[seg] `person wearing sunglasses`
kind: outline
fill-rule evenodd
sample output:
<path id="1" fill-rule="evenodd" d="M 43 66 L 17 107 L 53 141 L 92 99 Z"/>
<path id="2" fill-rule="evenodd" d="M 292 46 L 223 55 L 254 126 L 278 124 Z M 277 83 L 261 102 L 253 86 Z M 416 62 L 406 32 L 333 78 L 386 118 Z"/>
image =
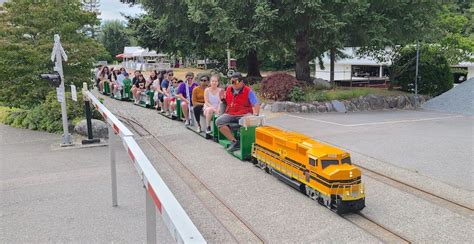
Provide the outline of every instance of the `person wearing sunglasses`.
<path id="1" fill-rule="evenodd" d="M 197 132 L 199 133 L 201 132 L 200 117 L 202 113 L 203 115 L 203 107 L 205 102 L 204 93 L 208 85 L 208 77 L 203 75 L 200 79 L 200 83 L 192 92 L 192 100 L 194 115 L 197 125 Z"/>
<path id="2" fill-rule="evenodd" d="M 250 87 L 245 85 L 242 76 L 238 71 L 231 76 L 231 85 L 226 88 L 225 96 L 226 108 L 224 114 L 223 114 L 217 118 L 216 123 L 220 131 L 226 138 L 232 142 L 227 149 L 229 151 L 235 151 L 239 149 L 240 145 L 239 141 L 234 136 L 228 124 L 237 123 L 242 116 L 253 115 L 258 116 L 260 109 L 260 103 L 255 93 L 251 89 Z"/>
<path id="3" fill-rule="evenodd" d="M 194 73 L 192 72 L 188 72 L 185 77 L 186 77 L 186 80 L 182 83 L 179 86 L 177 90 L 177 95 L 175 96 L 181 100 L 181 105 L 182 109 L 185 119 L 185 124 L 186 126 L 190 125 L 189 114 L 189 112 L 192 107 L 192 92 L 194 88 L 198 86 L 198 84 L 194 82 L 193 81 L 194 77 Z"/>

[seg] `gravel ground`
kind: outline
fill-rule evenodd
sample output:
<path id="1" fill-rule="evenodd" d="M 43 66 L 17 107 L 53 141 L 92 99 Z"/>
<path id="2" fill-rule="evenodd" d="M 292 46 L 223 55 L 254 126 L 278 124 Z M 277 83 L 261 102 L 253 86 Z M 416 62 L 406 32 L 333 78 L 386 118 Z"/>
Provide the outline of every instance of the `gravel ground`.
<path id="1" fill-rule="evenodd" d="M 474 108 L 473 103 L 474 99 L 474 78 L 472 78 L 467 80 L 448 91 L 430 100 L 421 106 L 424 108 L 424 109 L 451 113 L 457 113 L 469 115 L 474 115 Z"/>

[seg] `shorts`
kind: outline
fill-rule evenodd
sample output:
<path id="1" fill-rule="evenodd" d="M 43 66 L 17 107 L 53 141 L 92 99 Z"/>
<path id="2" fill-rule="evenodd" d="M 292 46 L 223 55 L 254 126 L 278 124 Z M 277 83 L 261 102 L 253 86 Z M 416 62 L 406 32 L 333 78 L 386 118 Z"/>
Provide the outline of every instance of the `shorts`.
<path id="1" fill-rule="evenodd" d="M 234 123 L 238 123 L 240 118 L 241 118 L 250 114 L 242 115 L 231 115 L 224 113 L 216 119 L 216 123 L 217 127 L 221 127 L 225 125 L 228 125 Z"/>

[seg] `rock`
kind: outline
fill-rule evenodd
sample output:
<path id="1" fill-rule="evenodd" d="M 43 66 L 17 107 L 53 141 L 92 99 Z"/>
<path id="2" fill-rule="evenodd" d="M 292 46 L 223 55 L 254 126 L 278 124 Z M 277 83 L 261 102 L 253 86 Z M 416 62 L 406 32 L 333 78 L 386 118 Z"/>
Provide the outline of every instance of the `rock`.
<path id="1" fill-rule="evenodd" d="M 327 89 L 331 88 L 331 85 L 329 81 L 323 79 L 317 78 L 313 80 L 313 84 L 324 88 L 329 88 Z"/>
<path id="2" fill-rule="evenodd" d="M 92 129 L 93 137 L 96 138 L 108 138 L 108 128 L 106 123 L 100 120 L 92 119 L 91 121 L 92 125 Z M 88 136 L 87 133 L 87 124 L 86 119 L 82 120 L 74 127 L 74 131 L 79 134 L 84 136 Z"/>
<path id="3" fill-rule="evenodd" d="M 336 112 L 345 113 L 347 112 L 347 110 L 344 104 L 344 103 L 341 102 L 337 100 L 332 100 L 331 102 L 332 106 Z"/>
<path id="4" fill-rule="evenodd" d="M 311 104 L 309 104 L 308 107 L 309 112 L 317 112 L 317 107 L 315 105 Z"/>
<path id="5" fill-rule="evenodd" d="M 396 108 L 401 109 L 405 108 L 407 101 L 405 96 L 401 95 L 400 95 L 398 96 L 397 97 L 397 104 Z"/>
<path id="6" fill-rule="evenodd" d="M 389 97 L 388 98 L 387 96 L 386 101 L 388 105 L 388 108 L 396 108 L 397 106 L 398 101 L 397 97 L 391 96 Z"/>
<path id="7" fill-rule="evenodd" d="M 320 104 L 317 108 L 318 112 L 327 112 L 327 107 L 326 106 L 321 104 L 321 106 Z"/>
<path id="8" fill-rule="evenodd" d="M 271 111 L 272 105 L 273 104 L 265 104 L 263 108 L 265 111 Z"/>
<path id="9" fill-rule="evenodd" d="M 304 105 L 302 105 L 301 108 L 301 112 L 303 113 L 307 113 L 308 111 L 308 106 Z"/>
<path id="10" fill-rule="evenodd" d="M 282 102 L 274 102 L 271 107 L 271 112 L 282 112 L 286 110 L 286 103 Z"/>
<path id="11" fill-rule="evenodd" d="M 336 111 L 334 109 L 334 108 L 330 102 L 326 102 L 325 104 L 325 108 L 326 107 L 328 112 Z"/>
<path id="12" fill-rule="evenodd" d="M 299 111 L 297 109 L 297 104 L 293 102 L 286 102 L 286 112 L 295 112 Z"/>
<path id="13" fill-rule="evenodd" d="M 382 96 L 379 96 L 374 94 L 370 94 L 366 96 L 365 99 L 368 103 L 371 109 L 374 110 L 380 110 L 384 108 L 384 100 Z"/>

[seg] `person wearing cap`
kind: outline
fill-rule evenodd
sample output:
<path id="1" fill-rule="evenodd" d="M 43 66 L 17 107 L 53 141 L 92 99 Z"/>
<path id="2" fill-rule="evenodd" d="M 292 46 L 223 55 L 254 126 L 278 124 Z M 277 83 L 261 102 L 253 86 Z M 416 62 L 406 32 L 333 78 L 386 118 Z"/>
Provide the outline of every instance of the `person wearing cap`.
<path id="1" fill-rule="evenodd" d="M 194 82 L 193 83 L 194 73 L 189 71 L 186 75 L 186 81 L 180 84 L 178 88 L 175 96 L 181 100 L 181 105 L 182 109 L 185 119 L 185 125 L 190 125 L 189 116 L 189 110 L 192 105 L 192 92 L 194 88 L 198 86 L 198 84 Z"/>
<path id="2" fill-rule="evenodd" d="M 220 131 L 226 138 L 232 142 L 227 150 L 230 151 L 234 151 L 239 149 L 240 145 L 239 141 L 234 136 L 229 126 L 228 125 L 232 123 L 238 123 L 239 119 L 247 115 L 252 115 L 258 116 L 260 109 L 260 103 L 256 95 L 249 86 L 246 86 L 240 73 L 236 72 L 231 77 L 231 85 L 226 88 L 225 96 L 226 108 L 224 114 L 223 114 L 217 118 L 216 123 Z"/>

